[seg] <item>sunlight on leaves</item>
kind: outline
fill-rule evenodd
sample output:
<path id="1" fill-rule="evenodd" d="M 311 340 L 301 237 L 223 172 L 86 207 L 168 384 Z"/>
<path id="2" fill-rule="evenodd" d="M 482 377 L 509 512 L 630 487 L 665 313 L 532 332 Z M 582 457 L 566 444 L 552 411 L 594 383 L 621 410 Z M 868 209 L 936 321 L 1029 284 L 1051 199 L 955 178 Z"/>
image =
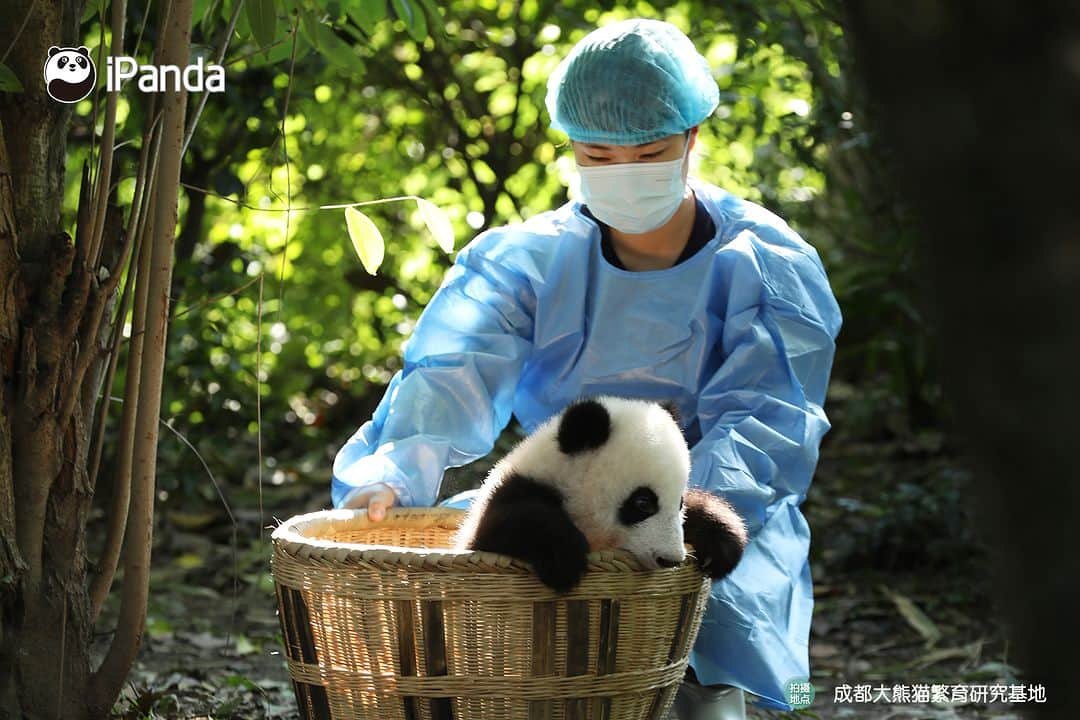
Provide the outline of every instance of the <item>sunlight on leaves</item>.
<path id="1" fill-rule="evenodd" d="M 454 232 L 449 218 L 443 210 L 433 203 L 421 198 L 417 198 L 418 208 L 424 223 L 429 231 L 433 236 L 439 246 L 444 252 L 449 253 L 453 252 L 455 241 Z"/>
<path id="2" fill-rule="evenodd" d="M 383 237 L 377 227 L 366 215 L 352 207 L 345 209 L 347 229 L 354 247 L 366 271 L 371 275 L 375 275 L 384 258 L 385 244 Z"/>

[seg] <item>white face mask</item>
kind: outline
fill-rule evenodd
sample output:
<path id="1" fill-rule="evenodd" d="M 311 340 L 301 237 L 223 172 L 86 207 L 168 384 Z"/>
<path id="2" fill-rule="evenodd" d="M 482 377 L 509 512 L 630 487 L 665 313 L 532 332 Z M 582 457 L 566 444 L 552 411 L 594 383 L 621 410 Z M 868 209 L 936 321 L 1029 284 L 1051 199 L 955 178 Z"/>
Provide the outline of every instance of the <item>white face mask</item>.
<path id="1" fill-rule="evenodd" d="M 663 225 L 675 214 L 685 194 L 685 163 L 689 147 L 687 142 L 683 157 L 672 161 L 627 163 L 595 166 L 579 166 L 581 192 L 584 203 L 595 217 L 611 227 L 629 235 L 648 232 Z"/>

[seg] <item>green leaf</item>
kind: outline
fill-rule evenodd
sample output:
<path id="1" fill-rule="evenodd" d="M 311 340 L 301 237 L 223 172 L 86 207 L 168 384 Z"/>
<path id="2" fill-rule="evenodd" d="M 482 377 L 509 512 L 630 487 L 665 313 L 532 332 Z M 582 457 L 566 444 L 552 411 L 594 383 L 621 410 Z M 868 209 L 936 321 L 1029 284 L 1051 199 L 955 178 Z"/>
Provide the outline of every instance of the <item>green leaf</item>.
<path id="1" fill-rule="evenodd" d="M 425 199 L 417 198 L 418 207 L 422 218 L 428 230 L 434 237 L 440 248 L 447 253 L 451 253 L 454 248 L 455 240 L 453 228 L 447 214 L 433 203 Z"/>
<path id="2" fill-rule="evenodd" d="M 346 12 L 368 36 L 374 34 L 377 23 L 385 18 L 386 6 L 384 0 L 352 0 L 346 8 Z"/>
<path id="3" fill-rule="evenodd" d="M 385 242 L 380 232 L 373 222 L 363 213 L 351 207 L 345 209 L 346 222 L 349 235 L 355 249 L 366 271 L 371 275 L 375 275 L 384 258 Z"/>
<path id="4" fill-rule="evenodd" d="M 433 35 L 436 34 L 442 37 L 446 37 L 446 32 L 445 23 L 438 7 L 433 0 L 420 0 L 423 6 L 430 17 L 429 27 Z"/>
<path id="5" fill-rule="evenodd" d="M 234 650 L 235 654 L 239 656 L 248 655 L 258 651 L 258 647 L 249 639 L 246 636 L 240 635 L 236 638 L 236 644 Z"/>
<path id="6" fill-rule="evenodd" d="M 320 40 L 321 39 L 319 30 L 320 24 L 318 20 L 311 11 L 302 8 L 299 10 L 301 35 L 306 38 L 317 51 L 321 51 Z"/>
<path id="7" fill-rule="evenodd" d="M 277 15 L 274 0 L 246 0 L 245 9 L 247 18 L 256 41 L 264 50 L 277 39 Z"/>
<path id="8" fill-rule="evenodd" d="M 158 639 L 169 636 L 173 633 L 173 628 L 168 620 L 152 615 L 148 615 L 145 625 L 146 631 L 151 638 Z"/>
<path id="9" fill-rule="evenodd" d="M 7 92 L 14 93 L 23 92 L 24 88 L 18 78 L 10 68 L 0 63 L 0 92 Z"/>
<path id="10" fill-rule="evenodd" d="M 247 61 L 250 67 L 257 67 L 270 66 L 288 61 L 292 53 L 292 37 L 287 41 L 270 48 L 263 54 L 255 54 Z M 298 63 L 312 51 L 312 47 L 302 32 L 296 36 L 296 58 Z"/>
<path id="11" fill-rule="evenodd" d="M 402 20 L 406 25 L 408 33 L 414 41 L 421 42 L 427 37 L 427 23 L 423 12 L 416 8 L 412 7 L 408 0 L 393 0 L 393 5 L 398 18 Z"/>
<path id="12" fill-rule="evenodd" d="M 217 5 L 210 0 L 194 0 L 192 7 L 192 23 L 199 23 L 205 28 L 207 17 L 211 9 L 218 10 L 218 8 L 210 6 Z"/>
<path id="13" fill-rule="evenodd" d="M 323 24 L 318 24 L 317 30 L 320 52 L 333 64 L 356 71 L 362 72 L 364 68 L 363 62 L 353 50 L 352 46 L 337 36 L 332 28 Z"/>
<path id="14" fill-rule="evenodd" d="M 94 0 L 90 0 L 86 5 L 80 23 L 85 23 L 97 15 L 101 7 L 100 3 Z"/>

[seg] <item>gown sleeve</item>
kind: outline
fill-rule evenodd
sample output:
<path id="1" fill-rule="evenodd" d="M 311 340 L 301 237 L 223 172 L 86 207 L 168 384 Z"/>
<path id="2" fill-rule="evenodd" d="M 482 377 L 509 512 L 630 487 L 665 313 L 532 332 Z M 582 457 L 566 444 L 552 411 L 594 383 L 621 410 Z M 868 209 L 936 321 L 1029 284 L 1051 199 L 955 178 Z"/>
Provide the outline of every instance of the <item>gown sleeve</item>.
<path id="1" fill-rule="evenodd" d="M 759 696 L 767 706 L 788 710 L 783 689 L 788 680 L 809 678 L 808 639 L 813 600 L 808 556 L 809 528 L 799 506 L 805 498 L 818 458 L 820 441 L 830 426 L 823 409 L 841 315 L 816 251 L 782 223 L 754 225 L 738 234 L 721 252 L 726 255 L 715 280 L 722 289 L 719 366 L 711 369 L 699 394 L 697 414 L 702 436 L 692 449 L 691 485 L 714 491 L 729 500 L 746 521 L 750 539 L 742 560 L 733 573 L 715 584 L 692 661 L 702 684 L 739 684 Z"/>
<path id="2" fill-rule="evenodd" d="M 334 460 L 331 493 L 334 507 L 346 507 L 351 497 L 376 483 L 385 483 L 397 492 L 401 506 L 429 506 L 435 503 L 443 472 L 448 467 L 465 464 L 486 455 L 509 420 L 517 382 L 530 350 L 536 299 L 526 277 L 492 258 L 487 251 L 501 239 L 495 230 L 487 232 L 462 249 L 433 298 L 422 313 L 403 351 L 403 369 L 394 375 L 374 413 L 342 447 Z"/>

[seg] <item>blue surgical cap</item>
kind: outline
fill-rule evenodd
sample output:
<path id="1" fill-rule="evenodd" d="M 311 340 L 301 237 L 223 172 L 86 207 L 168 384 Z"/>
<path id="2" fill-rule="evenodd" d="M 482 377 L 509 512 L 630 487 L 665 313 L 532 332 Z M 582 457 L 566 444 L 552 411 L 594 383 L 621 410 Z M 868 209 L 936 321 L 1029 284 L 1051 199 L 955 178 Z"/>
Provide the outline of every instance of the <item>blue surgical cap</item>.
<path id="1" fill-rule="evenodd" d="M 574 141 L 622 145 L 642 144 L 685 131 L 706 119 L 719 104 L 718 88 L 705 58 L 699 54 L 688 37 L 672 24 L 658 20 L 632 19 L 608 25 L 591 32 L 578 42 L 549 78 L 546 102 L 553 128 L 564 132 Z"/>

